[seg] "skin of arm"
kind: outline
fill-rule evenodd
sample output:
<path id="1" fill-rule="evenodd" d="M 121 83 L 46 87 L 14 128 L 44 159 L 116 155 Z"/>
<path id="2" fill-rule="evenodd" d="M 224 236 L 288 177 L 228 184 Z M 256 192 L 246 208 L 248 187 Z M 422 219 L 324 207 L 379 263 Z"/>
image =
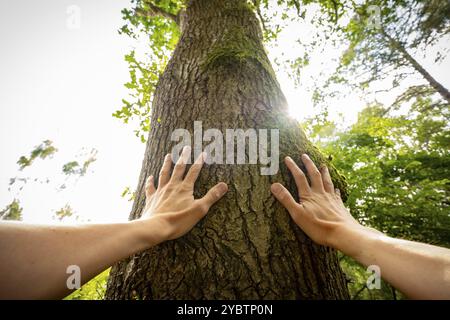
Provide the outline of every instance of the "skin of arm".
<path id="1" fill-rule="evenodd" d="M 148 178 L 146 185 L 146 205 L 141 218 L 130 222 L 111 224 L 91 224 L 72 226 L 56 226 L 34 225 L 17 222 L 0 222 L 0 299 L 59 299 L 70 293 L 66 283 L 69 276 L 66 272 L 68 266 L 75 265 L 81 269 L 81 284 L 86 282 L 119 260 L 168 240 L 179 238 L 191 230 L 206 214 L 211 206 L 221 198 L 229 190 L 224 182 L 214 185 L 202 199 L 193 199 L 193 189 L 204 162 L 205 154 L 201 154 L 184 177 L 187 161 L 190 154 L 190 148 L 185 148 L 175 166 L 171 176 L 172 161 L 170 154 L 166 156 L 159 178 L 158 189 L 155 188 L 152 176 Z"/>
<path id="2" fill-rule="evenodd" d="M 382 277 L 407 296 L 414 299 L 450 299 L 450 250 L 432 245 L 392 238 L 378 231 L 361 225 L 353 218 L 342 202 L 339 190 L 334 188 L 328 169 L 324 166 L 319 170 L 307 155 L 302 155 L 302 160 L 306 168 L 310 183 L 303 172 L 290 157 L 285 158 L 285 163 L 293 176 L 298 189 L 299 202 L 295 201 L 293 197 L 283 185 L 276 183 L 271 186 L 271 190 L 274 195 L 288 211 L 295 222 L 312 240 L 319 244 L 332 247 L 353 258 L 365 266 L 376 265 L 380 267 Z"/>

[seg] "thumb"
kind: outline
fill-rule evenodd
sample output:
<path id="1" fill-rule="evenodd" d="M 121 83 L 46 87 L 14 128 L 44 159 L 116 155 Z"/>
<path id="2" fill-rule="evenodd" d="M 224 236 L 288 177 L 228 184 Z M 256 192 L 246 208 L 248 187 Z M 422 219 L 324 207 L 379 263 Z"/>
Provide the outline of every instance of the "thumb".
<path id="1" fill-rule="evenodd" d="M 216 203 L 218 201 L 225 195 L 228 190 L 228 187 L 226 183 L 222 182 L 220 182 L 209 190 L 205 196 L 199 200 L 200 205 L 202 214 L 204 215 L 208 212 L 212 205 Z"/>

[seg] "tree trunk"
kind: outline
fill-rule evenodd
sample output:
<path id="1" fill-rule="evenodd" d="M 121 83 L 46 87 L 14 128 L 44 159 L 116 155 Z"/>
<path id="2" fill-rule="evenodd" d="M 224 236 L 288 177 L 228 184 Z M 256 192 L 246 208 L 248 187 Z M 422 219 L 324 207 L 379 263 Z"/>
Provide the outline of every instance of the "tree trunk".
<path id="1" fill-rule="evenodd" d="M 314 244 L 291 220 L 287 212 L 270 194 L 270 185 L 274 182 L 283 182 L 296 194 L 293 181 L 282 164 L 277 175 L 260 175 L 260 165 L 241 165 L 213 164 L 205 166 L 196 185 L 196 197 L 200 197 L 217 182 L 224 181 L 229 184 L 229 192 L 190 233 L 177 240 L 166 242 L 117 264 L 113 267 L 108 283 L 106 299 L 349 299 L 345 278 L 334 250 Z M 263 47 L 260 27 L 252 9 L 247 6 L 245 0 L 192 0 L 186 8 L 180 40 L 164 73 L 161 77 L 155 94 L 151 117 L 152 123 L 135 200 L 130 218 L 138 219 L 145 204 L 144 185 L 146 178 L 152 174 L 157 178 L 165 154 L 169 153 L 176 142 L 171 142 L 171 133 L 179 127 L 193 132 L 194 121 L 202 121 L 203 129 L 216 128 L 225 133 L 226 129 L 280 129 L 280 160 L 289 154 L 299 163 L 300 154 L 307 152 L 317 164 L 328 162 L 311 144 L 296 122 L 288 117 L 286 102 Z M 332 175 L 336 185 L 345 195 L 345 180 L 331 167 Z"/>

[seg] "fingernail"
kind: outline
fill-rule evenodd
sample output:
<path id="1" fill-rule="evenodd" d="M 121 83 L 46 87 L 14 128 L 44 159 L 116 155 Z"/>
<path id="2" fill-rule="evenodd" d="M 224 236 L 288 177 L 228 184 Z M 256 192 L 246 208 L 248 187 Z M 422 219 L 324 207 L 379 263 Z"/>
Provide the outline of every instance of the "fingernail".
<path id="1" fill-rule="evenodd" d="M 184 146 L 183 149 L 184 150 L 181 152 L 186 153 L 190 152 L 190 146 Z"/>
<path id="2" fill-rule="evenodd" d="M 307 154 L 303 154 L 302 157 L 306 159 L 310 159 L 308 155 Z"/>
<path id="3" fill-rule="evenodd" d="M 219 184 L 219 191 L 223 194 L 224 194 L 228 191 L 228 187 L 226 183 L 223 182 Z"/>
<path id="4" fill-rule="evenodd" d="M 289 156 L 288 156 L 284 159 L 287 161 L 293 162 L 293 159 Z"/>
<path id="5" fill-rule="evenodd" d="M 277 183 L 275 183 L 271 185 L 271 189 L 273 193 L 279 193 L 281 189 L 281 186 Z"/>

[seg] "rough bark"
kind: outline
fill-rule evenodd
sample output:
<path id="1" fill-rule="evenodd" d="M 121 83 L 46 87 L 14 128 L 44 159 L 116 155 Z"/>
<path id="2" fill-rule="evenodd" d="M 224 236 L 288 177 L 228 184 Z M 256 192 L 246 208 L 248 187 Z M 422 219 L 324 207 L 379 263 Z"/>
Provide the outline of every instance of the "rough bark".
<path id="1" fill-rule="evenodd" d="M 287 212 L 270 194 L 270 184 L 277 181 L 286 184 L 295 195 L 294 183 L 281 162 L 279 174 L 271 176 L 260 175 L 260 165 L 210 165 L 205 167 L 196 185 L 196 196 L 200 197 L 217 182 L 224 181 L 229 184 L 229 192 L 190 233 L 179 239 L 167 242 L 123 261 L 113 267 L 108 283 L 106 299 L 349 299 L 345 278 L 334 250 L 314 244 L 291 220 Z M 309 142 L 296 122 L 288 117 L 286 102 L 263 47 L 259 22 L 244 0 L 191 0 L 186 9 L 180 41 L 164 73 L 161 77 L 155 94 L 151 117 L 152 123 L 135 200 L 130 219 L 139 218 L 145 202 L 144 187 L 145 178 L 152 174 L 157 177 L 165 154 L 170 152 L 175 143 L 170 140 L 171 132 L 179 127 L 193 132 L 193 121 L 202 121 L 204 130 L 215 127 L 223 132 L 227 129 L 242 128 L 270 129 L 280 129 L 280 160 L 289 155 L 298 160 L 301 153 L 307 152 L 317 164 L 327 163 L 327 159 Z M 345 193 L 345 180 L 332 168 L 332 175 L 337 186 Z"/>

